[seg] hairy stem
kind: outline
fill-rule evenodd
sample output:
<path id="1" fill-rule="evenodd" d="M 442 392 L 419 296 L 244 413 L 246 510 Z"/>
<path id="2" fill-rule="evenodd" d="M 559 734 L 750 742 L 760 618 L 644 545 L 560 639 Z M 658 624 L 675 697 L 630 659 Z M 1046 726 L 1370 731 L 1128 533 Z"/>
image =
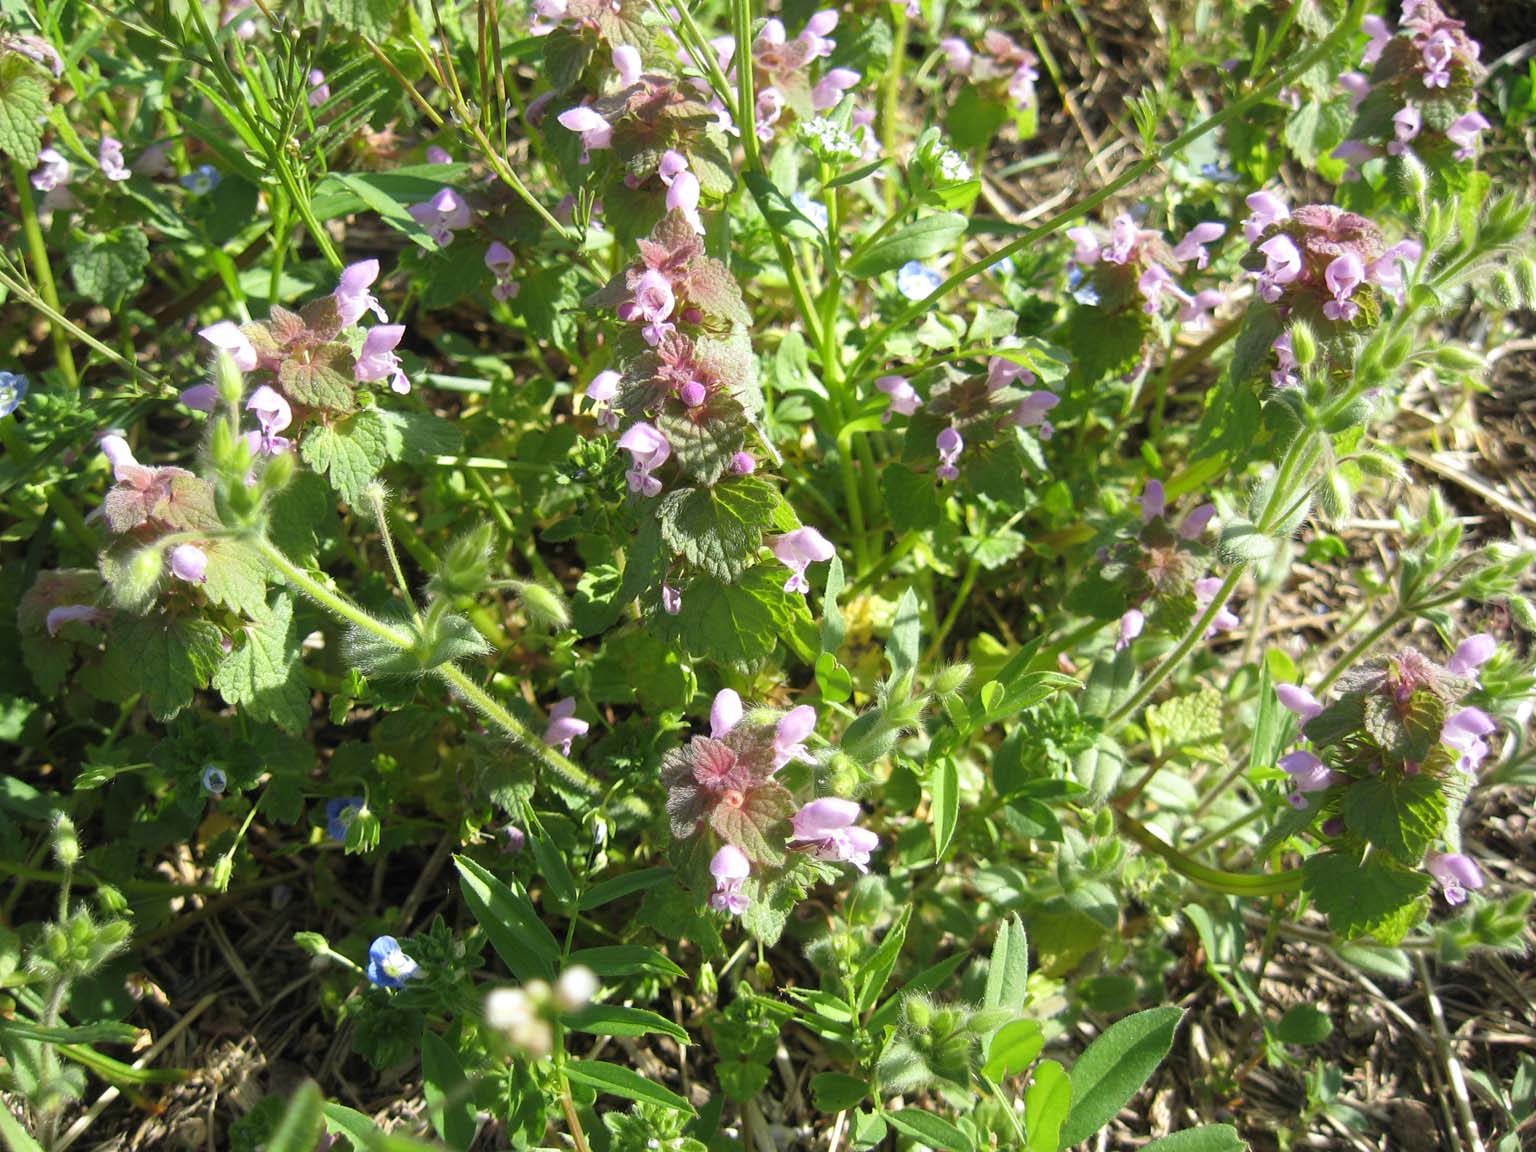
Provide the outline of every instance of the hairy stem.
<path id="1" fill-rule="evenodd" d="M 1300 870 L 1289 869 L 1267 874 L 1229 872 L 1204 865 L 1169 845 L 1129 814 L 1116 810 L 1120 830 L 1141 847 L 1164 860 L 1174 871 L 1210 890 L 1243 897 L 1265 896 L 1291 892 L 1298 889 L 1302 879 Z"/>

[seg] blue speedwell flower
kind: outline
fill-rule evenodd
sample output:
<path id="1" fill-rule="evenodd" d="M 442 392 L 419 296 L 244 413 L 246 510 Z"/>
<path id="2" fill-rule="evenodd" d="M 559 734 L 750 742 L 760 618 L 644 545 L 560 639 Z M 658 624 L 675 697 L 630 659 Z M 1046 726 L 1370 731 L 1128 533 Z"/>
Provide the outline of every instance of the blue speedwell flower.
<path id="1" fill-rule="evenodd" d="M 220 183 L 222 176 L 218 169 L 209 164 L 204 164 L 179 178 L 179 182 L 193 197 L 205 195 Z"/>
<path id="2" fill-rule="evenodd" d="M 944 277 L 937 271 L 926 267 L 918 261 L 914 260 L 908 262 L 900 268 L 897 274 L 897 286 L 902 295 L 911 300 L 917 301 L 926 299 L 943 283 Z"/>
<path id="3" fill-rule="evenodd" d="M 403 987 L 406 981 L 418 975 L 421 970 L 416 961 L 404 953 L 396 939 L 388 935 L 375 938 L 369 950 L 369 960 L 366 970 L 367 979 L 377 986 L 389 989 L 397 989 Z"/>
<path id="4" fill-rule="evenodd" d="M 202 775 L 202 785 L 205 791 L 212 795 L 219 796 L 227 790 L 227 776 L 225 772 L 215 765 L 208 765 Z"/>
<path id="5" fill-rule="evenodd" d="M 366 798 L 361 796 L 332 798 L 326 805 L 327 834 L 332 840 L 345 843 L 349 827 L 366 806 Z"/>
<path id="6" fill-rule="evenodd" d="M 29 390 L 29 382 L 27 377 L 17 373 L 0 372 L 0 419 L 11 415 L 19 406 Z"/>

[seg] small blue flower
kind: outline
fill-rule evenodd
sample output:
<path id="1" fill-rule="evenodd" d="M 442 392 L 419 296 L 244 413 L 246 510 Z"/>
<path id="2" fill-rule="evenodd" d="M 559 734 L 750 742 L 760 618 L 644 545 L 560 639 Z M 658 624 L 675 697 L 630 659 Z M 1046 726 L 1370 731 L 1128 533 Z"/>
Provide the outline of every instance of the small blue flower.
<path id="1" fill-rule="evenodd" d="M 350 826 L 366 805 L 366 799 L 362 796 L 332 798 L 326 805 L 327 835 L 333 840 L 345 843 Z"/>
<path id="2" fill-rule="evenodd" d="M 179 178 L 179 182 L 193 197 L 205 195 L 220 183 L 223 175 L 212 164 L 204 164 Z"/>
<path id="3" fill-rule="evenodd" d="M 1097 305 L 1101 301 L 1096 287 L 1090 283 L 1086 283 L 1086 277 L 1082 269 L 1077 264 L 1071 264 L 1068 271 L 1068 284 L 1071 294 L 1076 301 L 1085 305 Z"/>
<path id="4" fill-rule="evenodd" d="M 0 419 L 11 415 L 19 406 L 29 390 L 29 381 L 24 375 L 0 371 Z"/>
<path id="5" fill-rule="evenodd" d="M 1218 183 L 1236 183 L 1242 178 L 1238 173 L 1230 169 L 1222 167 L 1214 163 L 1208 163 L 1201 166 L 1201 175 L 1210 181 Z"/>
<path id="6" fill-rule="evenodd" d="M 918 261 L 914 260 L 908 262 L 899 269 L 897 276 L 897 286 L 902 295 L 913 301 L 918 301 L 928 298 L 943 282 L 944 277 L 937 271 L 926 267 Z"/>
<path id="7" fill-rule="evenodd" d="M 807 218 L 821 230 L 826 231 L 829 225 L 829 216 L 827 208 L 822 204 L 814 200 L 802 192 L 796 191 L 792 197 L 792 202 L 799 212 Z"/>
<path id="8" fill-rule="evenodd" d="M 420 971 L 418 963 L 404 953 L 396 939 L 387 935 L 376 938 L 370 947 L 366 974 L 368 979 L 377 986 L 389 989 L 397 989 L 403 987 L 406 981 L 418 975 Z"/>
<path id="9" fill-rule="evenodd" d="M 205 791 L 212 795 L 217 796 L 222 794 L 226 791 L 228 783 L 226 773 L 215 765 L 208 765 L 202 775 L 202 785 Z"/>

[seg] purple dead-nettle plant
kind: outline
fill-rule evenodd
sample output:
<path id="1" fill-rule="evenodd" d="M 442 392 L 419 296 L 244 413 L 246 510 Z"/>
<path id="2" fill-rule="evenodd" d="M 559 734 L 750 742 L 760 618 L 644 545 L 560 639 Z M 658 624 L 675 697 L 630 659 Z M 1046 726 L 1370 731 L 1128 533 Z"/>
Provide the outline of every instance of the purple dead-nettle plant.
<path id="1" fill-rule="evenodd" d="M 1123 526 L 1115 538 L 1100 550 L 1102 578 L 1122 589 L 1135 616 L 1130 624 L 1122 617 L 1122 640 L 1126 628 L 1134 629 L 1132 640 L 1150 623 L 1161 630 L 1176 631 L 1210 604 L 1222 580 L 1205 574 L 1211 561 L 1218 513 L 1214 503 L 1197 503 L 1181 514 L 1170 507 L 1164 484 L 1155 478 L 1146 482 L 1139 500 L 1137 519 Z M 1237 627 L 1237 617 L 1224 605 L 1212 619 L 1207 634 L 1208 638 Z"/>

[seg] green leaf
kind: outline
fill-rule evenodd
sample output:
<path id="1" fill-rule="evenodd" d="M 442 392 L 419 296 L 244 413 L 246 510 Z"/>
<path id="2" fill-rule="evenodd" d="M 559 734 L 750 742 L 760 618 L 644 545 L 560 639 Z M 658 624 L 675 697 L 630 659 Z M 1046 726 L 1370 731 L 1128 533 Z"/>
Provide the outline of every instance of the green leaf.
<path id="1" fill-rule="evenodd" d="M 631 1037 L 652 1034 L 668 1035 L 683 1045 L 690 1042 L 689 1034 L 685 1029 L 655 1012 L 649 1010 L 608 1004 L 590 1004 L 578 1012 L 561 1017 L 568 1028 L 593 1035 Z"/>
<path id="2" fill-rule="evenodd" d="M 1247 1152 L 1249 1145 L 1232 1126 L 1223 1124 L 1204 1126 L 1175 1133 L 1144 1145 L 1141 1152 Z"/>
<path id="3" fill-rule="evenodd" d="M 119 616 L 113 628 L 101 671 L 104 679 L 113 684 L 123 697 L 138 692 L 157 720 L 168 720 L 191 702 L 195 691 L 207 685 L 223 655 L 221 632 L 213 624 L 190 617 Z"/>
<path id="4" fill-rule="evenodd" d="M 913 908 L 908 904 L 902 910 L 897 919 L 888 929 L 880 944 L 858 970 L 857 979 L 858 988 L 857 1009 L 862 1015 L 877 1003 L 893 971 L 904 943 Z"/>
<path id="5" fill-rule="evenodd" d="M 1403 867 L 1378 852 L 1362 865 L 1353 856 L 1342 852 L 1328 852 L 1312 856 L 1303 863 L 1303 889 L 1327 917 L 1334 932 L 1348 941 L 1369 935 L 1382 945 L 1395 945 L 1425 914 L 1423 898 L 1433 884 L 1429 875 Z"/>
<path id="6" fill-rule="evenodd" d="M 915 589 L 909 586 L 897 604 L 895 619 L 891 630 L 887 654 L 890 661 L 893 677 L 899 677 L 907 672 L 916 670 L 920 656 L 920 643 L 921 611 Z"/>
<path id="7" fill-rule="evenodd" d="M 840 648 L 846 635 L 846 626 L 837 602 L 845 586 L 845 573 L 841 559 L 835 552 L 828 564 L 827 577 L 822 599 L 823 620 L 821 632 L 821 653 L 834 655 Z"/>
<path id="8" fill-rule="evenodd" d="M 1044 1060 L 1035 1069 L 1025 1096 L 1026 1152 L 1056 1152 L 1063 1146 L 1061 1131 L 1072 1107 L 1074 1090 L 1071 1080 L 1061 1065 L 1053 1060 Z"/>
<path id="9" fill-rule="evenodd" d="M 1279 545 L 1273 537 L 1264 534 L 1251 522 L 1238 516 L 1223 524 L 1218 550 L 1222 561 L 1229 564 L 1246 562 L 1255 564 L 1264 562 L 1274 555 Z"/>
<path id="10" fill-rule="evenodd" d="M 1419 763 L 1427 759 L 1439 741 L 1446 717 L 1446 703 L 1432 691 L 1422 690 L 1413 693 L 1405 706 L 1384 695 L 1372 693 L 1362 701 L 1364 729 L 1379 748 L 1393 758 Z"/>
<path id="11" fill-rule="evenodd" d="M 756 562 L 764 527 L 771 522 L 773 510 L 780 497 L 770 483 L 759 476 L 741 476 L 722 480 L 711 487 L 676 489 L 663 497 L 656 511 L 663 540 L 674 553 L 680 553 L 691 563 L 723 581 L 733 581 Z"/>
<path id="12" fill-rule="evenodd" d="M 457 1054 L 440 1035 L 426 1028 L 422 1034 L 422 1066 L 425 1096 L 432 1125 L 437 1134 L 448 1146 L 461 1152 L 467 1152 L 476 1132 L 475 1106 L 470 1086 Z"/>
<path id="13" fill-rule="evenodd" d="M 108 308 L 112 312 L 119 311 L 124 301 L 138 292 L 144 282 L 144 272 L 149 262 L 149 247 L 146 235 L 137 226 L 122 226 L 99 235 L 90 235 L 70 244 L 66 256 L 73 284 L 81 295 Z"/>
<path id="14" fill-rule="evenodd" d="M 824 699 L 833 703 L 840 703 L 849 699 L 853 690 L 852 674 L 841 664 L 831 652 L 823 651 L 817 658 L 815 665 L 815 673 L 817 684 Z"/>
<path id="15" fill-rule="evenodd" d="M 8 155 L 24 170 L 30 170 L 38 164 L 40 147 L 49 110 L 51 85 L 38 66 L 19 53 L 7 52 L 0 56 L 0 151 Z"/>
<path id="16" fill-rule="evenodd" d="M 663 638 L 684 648 L 692 656 L 738 665 L 753 663 L 771 654 L 781 636 L 787 637 L 797 628 L 811 629 L 812 622 L 803 596 L 783 591 L 784 570 L 778 566 L 761 564 L 748 570 L 734 585 L 705 574 L 690 582 L 684 590 L 682 608 L 678 616 L 658 615 L 651 621 Z"/>
<path id="17" fill-rule="evenodd" d="M 935 848 L 935 860 L 942 859 L 952 840 L 958 822 L 959 794 L 958 766 L 953 758 L 946 755 L 935 764 L 929 780 L 929 788 L 932 799 L 931 827 Z"/>
<path id="18" fill-rule="evenodd" d="M 676 977 L 685 977 L 685 971 L 657 950 L 642 945 L 614 945 L 575 950 L 569 957 L 569 964 L 583 964 L 601 977 L 607 978 L 648 973 Z M 673 874 L 669 869 L 650 870 L 660 873 L 662 879 Z M 583 902 L 582 909 L 589 907 Z"/>
<path id="19" fill-rule="evenodd" d="M 880 478 L 884 504 L 890 517 L 893 530 L 900 534 L 910 531 L 925 531 L 936 526 L 940 517 L 939 495 L 932 476 L 917 473 L 903 464 L 891 462 L 882 469 Z"/>
<path id="20" fill-rule="evenodd" d="M 212 603 L 223 606 L 240 615 L 252 616 L 266 609 L 266 583 L 268 568 L 261 555 L 252 545 L 241 539 L 219 538 L 200 545 L 208 560 L 202 592 Z"/>
<path id="21" fill-rule="evenodd" d="M 322 1132 L 323 1122 L 323 1097 L 315 1082 L 306 1080 L 291 1099 L 288 1108 L 273 1134 L 265 1146 L 266 1152 L 312 1152 Z"/>
<path id="22" fill-rule="evenodd" d="M 0 1018 L 0 1035 L 8 1035 L 27 1040 L 58 1044 L 95 1044 L 110 1043 L 123 1044 L 132 1043 L 139 1035 L 139 1029 L 124 1022 L 110 1021 L 71 1027 L 47 1027 L 17 1018 Z"/>
<path id="23" fill-rule="evenodd" d="M 782 845 L 788 837 L 775 833 L 775 828 L 787 822 L 795 813 L 797 806 L 792 794 L 775 780 L 767 780 L 756 785 L 746 795 L 740 806 L 718 803 L 710 813 L 710 826 L 726 842 L 739 848 L 754 862 L 775 865 L 782 863 L 784 856 Z"/>
<path id="24" fill-rule="evenodd" d="M 651 1104 L 692 1115 L 695 1110 L 687 1100 L 628 1068 L 600 1061 L 577 1060 L 567 1062 L 564 1067 L 565 1074 L 571 1081 L 593 1088 L 602 1093 Z"/>
<path id="25" fill-rule="evenodd" d="M 1147 1080 L 1172 1047 L 1174 1036 L 1185 1011 L 1177 1007 L 1166 1006 L 1140 1012 L 1115 1022 L 1091 1044 L 1071 1069 L 1073 1105 L 1062 1133 L 1062 1144 L 1070 1146 L 1081 1142 L 1109 1122 Z"/>
<path id="26" fill-rule="evenodd" d="M 1155 757 L 1162 757 L 1166 752 L 1208 746 L 1218 741 L 1222 732 L 1223 696 L 1214 687 L 1203 687 L 1199 691 L 1160 702 L 1147 709 L 1146 722 Z"/>
<path id="27" fill-rule="evenodd" d="M 342 26 L 376 41 L 385 37 L 402 9 L 390 0 L 330 0 L 325 10 Z"/>
<path id="28" fill-rule="evenodd" d="M 561 949 L 525 894 L 508 886 L 477 863 L 457 854 L 453 860 L 459 873 L 461 890 L 466 902 L 497 953 L 520 983 L 536 978 L 552 981 Z"/>
<path id="29" fill-rule="evenodd" d="M 924 217 L 906 225 L 869 248 L 855 253 L 847 265 L 847 272 L 856 277 L 873 277 L 899 268 L 910 261 L 925 259 L 950 250 L 967 229 L 967 217 L 955 212 L 941 212 Z"/>
<path id="30" fill-rule="evenodd" d="M 31 1137 L 7 1108 L 0 1108 L 0 1137 L 4 1142 L 8 1152 L 44 1152 L 42 1146 Z M 4 126 L 3 115 L 0 115 L 0 146 L 4 145 L 5 139 L 3 134 Z"/>
<path id="31" fill-rule="evenodd" d="M 367 485 L 373 481 L 384 464 L 398 455 L 401 445 L 398 431 L 391 426 L 377 409 L 369 408 L 333 424 L 316 426 L 308 431 L 302 442 L 301 454 L 305 462 L 328 478 L 332 486 L 348 504 L 358 504 Z"/>
<path id="32" fill-rule="evenodd" d="M 1020 1073 L 1037 1059 L 1044 1047 L 1044 1035 L 1040 1024 L 1037 1020 L 1019 1019 L 1003 1025 L 993 1036 L 987 1050 L 987 1059 L 982 1073 L 988 1078 L 997 1081 Z"/>
<path id="33" fill-rule="evenodd" d="M 283 360 L 279 368 L 278 377 L 282 390 L 289 398 L 307 406 L 340 413 L 351 412 L 356 406 L 355 362 L 349 350 L 340 344 L 330 344 L 311 349 Z M 309 444 L 317 434 L 331 429 L 323 425 L 307 434 L 304 443 L 306 461 Z M 382 423 L 381 413 L 373 409 L 364 409 L 365 413 Z M 383 436 L 383 429 L 378 429 L 374 435 Z"/>
<path id="34" fill-rule="evenodd" d="M 983 1002 L 984 1008 L 1017 1011 L 1026 1003 L 1029 968 L 1027 935 L 1020 916 L 1016 912 L 999 926 L 990 959 Z"/>
<path id="35" fill-rule="evenodd" d="M 656 867 L 623 874 L 597 883 L 580 896 L 579 906 L 582 911 L 595 909 L 628 895 L 645 890 L 673 875 L 671 868 Z"/>
<path id="36" fill-rule="evenodd" d="M 1299 1003 L 1286 1012 L 1276 1026 L 1275 1036 L 1284 1043 L 1302 1045 L 1313 1045 L 1325 1041 L 1333 1030 L 1331 1017 L 1310 1003 Z"/>
<path id="37" fill-rule="evenodd" d="M 818 1111 L 828 1114 L 834 1114 L 857 1106 L 869 1095 L 869 1085 L 865 1080 L 847 1074 L 835 1072 L 822 1072 L 811 1078 L 810 1083 L 813 1102 Z"/>
<path id="38" fill-rule="evenodd" d="M 1412 866 L 1422 860 L 1429 847 L 1443 835 L 1446 827 L 1447 803 L 1442 783 L 1426 773 L 1401 777 L 1391 768 L 1377 776 L 1353 781 L 1344 792 L 1343 815 L 1349 831 L 1390 854 L 1403 864 Z"/>
<path id="39" fill-rule="evenodd" d="M 213 685 L 228 703 L 258 721 L 269 721 L 294 735 L 303 732 L 311 716 L 310 690 L 303 670 L 299 637 L 294 626 L 292 601 L 286 594 L 277 594 L 270 605 L 251 613 L 251 620 L 213 675 Z"/>
<path id="40" fill-rule="evenodd" d="M 893 1128 L 935 1149 L 941 1149 L 947 1152 L 973 1152 L 973 1143 L 963 1132 L 948 1121 L 930 1112 L 912 1108 L 907 1108 L 894 1112 L 885 1112 L 884 1116 Z"/>

